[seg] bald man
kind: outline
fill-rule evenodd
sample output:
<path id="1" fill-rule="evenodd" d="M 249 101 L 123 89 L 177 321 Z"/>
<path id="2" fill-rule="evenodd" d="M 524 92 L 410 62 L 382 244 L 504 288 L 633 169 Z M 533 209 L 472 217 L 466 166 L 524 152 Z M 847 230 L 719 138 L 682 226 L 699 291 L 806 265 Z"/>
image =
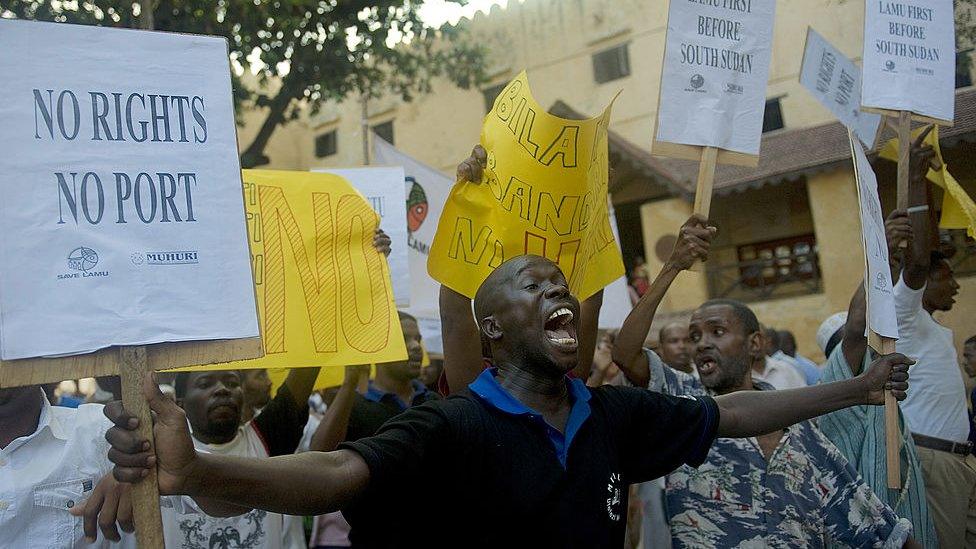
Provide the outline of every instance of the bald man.
<path id="1" fill-rule="evenodd" d="M 105 435 L 112 443 L 116 477 L 123 482 L 140 482 L 149 467 L 157 467 L 160 493 L 190 495 L 210 514 L 239 514 L 251 508 L 297 515 L 316 515 L 342 509 L 353 526 L 369 534 L 356 547 L 620 547 L 624 539 L 629 484 L 654 479 L 682 465 L 701 465 L 716 436 L 749 437 L 778 430 L 799 421 L 854 404 L 882 401 L 886 384 L 904 397 L 908 367 L 888 356 L 855 380 L 792 391 L 753 391 L 718 397 L 679 398 L 630 387 L 587 388 L 581 380 L 567 377 L 579 361 L 578 329 L 579 301 L 569 293 L 567 280 L 556 264 L 539 256 L 521 256 L 505 262 L 484 281 L 475 298 L 475 310 L 481 332 L 490 345 L 494 364 L 458 395 L 409 409 L 385 424 L 375 436 L 342 444 L 337 451 L 251 459 L 195 452 L 182 411 L 147 378 L 144 393 L 155 413 L 155 455 L 143 450 L 144 441 L 134 430 L 139 421 L 113 402 L 106 413 L 116 425 Z M 404 536 L 432 514 L 440 518 L 436 536 Z M 446 480 L 438 490 L 416 490 L 415 479 L 435 476 Z M 402 505 L 403 493 L 412 493 L 412 505 Z"/>

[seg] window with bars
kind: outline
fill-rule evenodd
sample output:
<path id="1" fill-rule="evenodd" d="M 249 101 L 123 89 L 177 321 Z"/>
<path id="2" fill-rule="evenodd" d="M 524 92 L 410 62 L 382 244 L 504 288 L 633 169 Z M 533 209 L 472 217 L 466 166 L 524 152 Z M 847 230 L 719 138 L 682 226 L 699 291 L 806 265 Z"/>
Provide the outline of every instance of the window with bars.
<path id="1" fill-rule="evenodd" d="M 800 236 L 738 246 L 739 271 L 742 283 L 751 287 L 773 286 L 784 283 L 814 279 L 819 276 L 819 268 L 816 256 L 816 240 L 814 234 Z"/>
<path id="2" fill-rule="evenodd" d="M 631 71 L 629 61 L 629 57 L 628 44 L 621 44 L 621 45 L 593 54 L 592 59 L 595 81 L 601 84 L 629 76 Z"/>

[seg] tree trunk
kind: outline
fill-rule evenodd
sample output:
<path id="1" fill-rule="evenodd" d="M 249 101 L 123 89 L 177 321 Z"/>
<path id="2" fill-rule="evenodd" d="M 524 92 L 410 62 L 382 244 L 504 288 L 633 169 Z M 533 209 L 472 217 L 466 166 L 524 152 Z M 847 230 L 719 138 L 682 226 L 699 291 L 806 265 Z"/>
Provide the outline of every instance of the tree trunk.
<path id="1" fill-rule="evenodd" d="M 252 168 L 270 163 L 270 159 L 264 154 L 264 150 L 277 126 L 284 122 L 284 114 L 292 99 L 292 95 L 286 78 L 281 87 L 268 107 L 269 111 L 257 134 L 250 144 L 241 155 L 241 168 Z"/>

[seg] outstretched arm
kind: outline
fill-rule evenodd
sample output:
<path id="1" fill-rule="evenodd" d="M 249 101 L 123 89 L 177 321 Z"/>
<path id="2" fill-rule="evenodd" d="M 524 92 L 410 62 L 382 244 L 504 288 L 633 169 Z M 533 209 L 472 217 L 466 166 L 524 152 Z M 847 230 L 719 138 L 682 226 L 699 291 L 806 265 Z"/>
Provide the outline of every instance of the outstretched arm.
<path id="1" fill-rule="evenodd" d="M 715 228 L 707 225 L 707 219 L 698 215 L 694 215 L 681 226 L 679 237 L 669 259 L 644 295 L 640 299 L 627 317 L 616 338 L 613 350 L 613 360 L 624 372 L 630 382 L 639 387 L 647 387 L 650 380 L 650 372 L 646 356 L 641 350 L 658 307 L 667 291 L 682 270 L 688 269 L 698 260 L 707 260 L 711 238 L 716 232 Z"/>
<path id="2" fill-rule="evenodd" d="M 740 391 L 715 398 L 720 410 L 718 436 L 736 438 L 757 436 L 783 429 L 796 423 L 851 406 L 868 404 L 879 405 L 884 403 L 884 389 L 891 389 L 897 400 L 904 400 L 908 386 L 908 366 L 915 362 L 898 353 L 878 358 L 868 371 L 852 379 L 796 389 L 769 391 Z"/>
<path id="3" fill-rule="evenodd" d="M 317 515 L 340 510 L 366 488 L 369 478 L 369 469 L 359 454 L 349 449 L 325 453 L 313 452 L 263 459 L 199 454 L 191 474 L 187 476 L 184 492 L 194 498 L 204 495 L 209 499 L 278 513 L 294 515 Z M 314 485 L 314 490 L 304 489 Z"/>

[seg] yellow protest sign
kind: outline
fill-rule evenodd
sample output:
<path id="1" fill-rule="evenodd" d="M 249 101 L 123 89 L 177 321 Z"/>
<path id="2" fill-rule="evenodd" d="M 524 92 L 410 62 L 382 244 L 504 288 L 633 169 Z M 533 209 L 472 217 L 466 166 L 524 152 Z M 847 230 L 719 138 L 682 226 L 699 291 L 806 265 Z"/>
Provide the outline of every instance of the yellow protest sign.
<path id="1" fill-rule="evenodd" d="M 323 389 L 340 385 L 344 377 L 344 369 L 340 368 L 323 368 L 314 382 L 313 389 Z M 274 395 L 286 379 L 290 369 L 272 369 L 268 371 L 269 378 L 272 384 L 271 394 Z M 430 359 L 426 349 L 422 343 L 423 354 L 421 366 L 426 367 L 430 365 Z M 376 374 L 376 364 L 371 366 L 370 379 L 374 378 Z"/>
<path id="2" fill-rule="evenodd" d="M 481 143 L 489 155 L 482 182 L 455 185 L 446 203 L 430 250 L 427 269 L 434 279 L 470 298 L 490 272 L 507 259 L 526 254 L 545 256 L 558 263 L 569 281 L 571 290 L 581 301 L 623 275 L 622 258 L 611 229 L 608 213 L 608 126 L 610 118 L 610 105 L 599 116 L 585 120 L 567 120 L 550 115 L 533 99 L 524 70 L 499 95 L 483 123 Z"/>
<path id="3" fill-rule="evenodd" d="M 378 363 L 405 360 L 407 356 L 393 295 L 388 264 L 371 242 L 380 219 L 362 195 L 343 178 L 334 174 L 263 170 L 243 170 L 245 204 L 260 322 L 265 354 L 263 358 L 195 368 L 214 369 L 284 368 Z M 343 368 L 325 368 L 329 375 L 341 381 Z"/>
<path id="4" fill-rule="evenodd" d="M 936 125 L 926 138 L 925 143 L 932 146 L 941 165 L 941 170 L 930 169 L 927 175 L 928 179 L 945 190 L 942 207 L 942 212 L 939 227 L 946 229 L 967 229 L 967 234 L 972 238 L 976 238 L 976 204 L 949 172 L 946 164 L 943 159 L 939 142 L 939 127 Z M 880 157 L 897 162 L 899 140 L 896 138 L 887 142 L 880 151 Z M 920 127 L 913 132 L 913 138 L 917 137 L 925 127 Z"/>

